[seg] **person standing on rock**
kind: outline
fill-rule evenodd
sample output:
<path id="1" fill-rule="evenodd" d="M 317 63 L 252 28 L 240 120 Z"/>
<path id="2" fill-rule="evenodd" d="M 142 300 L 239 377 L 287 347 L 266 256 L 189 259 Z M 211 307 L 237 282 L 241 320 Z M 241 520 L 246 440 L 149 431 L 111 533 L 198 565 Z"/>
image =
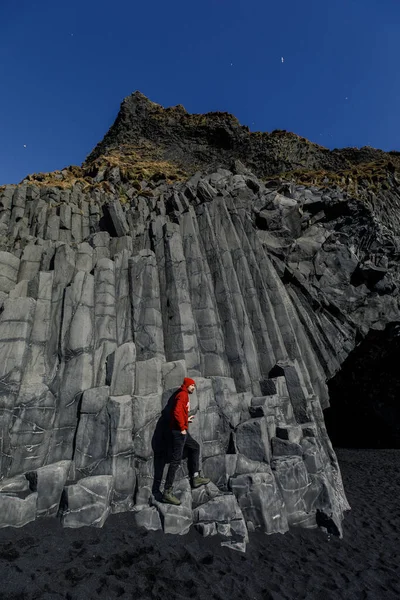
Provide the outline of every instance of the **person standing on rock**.
<path id="1" fill-rule="evenodd" d="M 180 501 L 173 493 L 172 488 L 175 476 L 178 469 L 185 454 L 188 458 L 188 468 L 192 489 L 209 483 L 210 479 L 201 476 L 199 469 L 199 464 L 200 448 L 198 442 L 189 434 L 188 429 L 189 423 L 193 421 L 193 416 L 189 417 L 190 402 L 189 395 L 192 394 L 195 388 L 195 381 L 190 378 L 185 378 L 174 400 L 171 412 L 170 425 L 172 432 L 172 456 L 166 479 L 163 497 L 163 502 L 176 505 L 181 505 Z"/>

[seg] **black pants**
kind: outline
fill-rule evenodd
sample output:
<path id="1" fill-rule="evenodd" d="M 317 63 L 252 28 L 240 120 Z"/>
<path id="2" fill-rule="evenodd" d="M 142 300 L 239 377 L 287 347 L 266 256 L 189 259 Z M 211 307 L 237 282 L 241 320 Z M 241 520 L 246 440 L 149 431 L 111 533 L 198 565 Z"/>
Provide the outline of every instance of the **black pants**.
<path id="1" fill-rule="evenodd" d="M 182 458 L 188 457 L 188 467 L 189 475 L 192 476 L 195 472 L 199 471 L 199 458 L 200 450 L 199 445 L 188 432 L 184 435 L 180 431 L 172 430 L 172 453 L 171 460 L 168 471 L 165 484 L 165 489 L 170 489 L 172 487 L 176 473 L 180 465 Z"/>

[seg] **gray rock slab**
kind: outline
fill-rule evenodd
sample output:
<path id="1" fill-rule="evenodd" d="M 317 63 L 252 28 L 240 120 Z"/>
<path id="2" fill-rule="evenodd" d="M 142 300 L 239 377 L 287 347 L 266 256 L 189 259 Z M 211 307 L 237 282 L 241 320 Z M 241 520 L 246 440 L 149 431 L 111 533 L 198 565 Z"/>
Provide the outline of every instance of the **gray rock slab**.
<path id="1" fill-rule="evenodd" d="M 280 367 L 284 373 L 285 378 L 288 391 L 291 402 L 296 420 L 299 425 L 306 422 L 309 422 L 310 418 L 305 390 L 300 377 L 298 368 L 295 365 L 280 363 Z"/>
<path id="2" fill-rule="evenodd" d="M 47 386 L 38 384 L 38 386 L 21 387 L 19 394 L 14 406 L 13 421 L 9 431 L 12 452 L 8 474 L 14 475 L 42 467 L 45 463 L 48 456 L 56 413 L 56 399 Z"/>
<path id="3" fill-rule="evenodd" d="M 4 305 L 4 301 L 8 298 L 8 294 L 4 292 L 0 291 L 0 309 L 2 309 Z"/>
<path id="4" fill-rule="evenodd" d="M 214 523 L 210 523 L 200 522 L 201 523 L 196 523 L 194 526 L 197 531 L 204 537 L 210 536 L 217 535 L 217 527 L 215 521 Z"/>
<path id="5" fill-rule="evenodd" d="M 272 469 L 282 494 L 285 504 L 288 521 L 289 525 L 296 526 L 304 517 L 307 512 L 307 507 L 305 498 L 310 482 L 306 467 L 301 457 L 295 456 L 287 456 L 289 457 L 274 458 L 272 462 Z"/>
<path id="6" fill-rule="evenodd" d="M 214 292 L 216 304 L 220 319 L 225 342 L 225 350 L 232 374 L 237 386 L 237 391 L 246 391 L 250 389 L 251 383 L 241 335 L 243 322 L 238 322 L 236 309 L 242 305 L 241 295 L 237 288 L 237 280 L 232 267 L 232 261 L 229 251 L 226 253 L 226 243 L 222 249 L 220 243 L 220 235 L 223 229 L 223 225 L 219 216 L 214 214 L 209 205 L 202 204 L 196 211 L 197 218 L 203 246 L 210 269 L 211 277 L 215 281 Z M 232 291 L 230 277 L 236 287 Z M 245 311 L 241 311 L 243 316 Z"/>
<path id="7" fill-rule="evenodd" d="M 96 414 L 100 412 L 105 407 L 108 400 L 110 390 L 109 386 L 103 386 L 85 390 L 82 395 L 81 410 L 80 408 L 81 413 L 85 413 Z"/>
<path id="8" fill-rule="evenodd" d="M 20 259 L 8 252 L 0 251 L 0 290 L 7 293 L 11 291 L 17 282 L 19 268 L 20 266 Z"/>
<path id="9" fill-rule="evenodd" d="M 251 419 L 239 425 L 236 432 L 236 444 L 239 452 L 252 460 L 257 461 L 269 462 L 270 458 L 270 445 L 265 418 L 259 418 L 257 419 Z"/>
<path id="10" fill-rule="evenodd" d="M 110 242 L 110 235 L 108 231 L 99 231 L 101 232 L 94 233 L 91 237 L 89 241 L 94 248 L 102 247 L 109 248 Z"/>
<path id="11" fill-rule="evenodd" d="M 93 249 L 88 242 L 83 242 L 78 244 L 77 248 L 76 257 L 76 269 L 84 272 L 91 273 L 93 266 Z"/>
<path id="12" fill-rule="evenodd" d="M 72 213 L 70 205 L 66 204 L 62 204 L 60 207 L 60 227 L 66 230 L 70 230 L 71 228 L 71 219 Z"/>
<path id="13" fill-rule="evenodd" d="M 100 246 L 95 248 L 94 247 L 93 256 L 93 265 L 96 266 L 100 260 L 105 259 L 103 258 L 110 259 L 110 252 L 108 247 Z"/>
<path id="14" fill-rule="evenodd" d="M 37 497 L 37 493 L 31 493 L 25 498 L 20 498 L 2 493 L 0 493 L 0 528 L 11 526 L 14 527 L 22 527 L 28 523 L 35 520 L 36 516 Z"/>
<path id="15" fill-rule="evenodd" d="M 242 519 L 235 519 L 230 522 L 230 535 L 240 539 L 247 543 L 249 540 L 248 532 L 245 521 L 242 517 Z"/>
<path id="16" fill-rule="evenodd" d="M 65 487 L 62 500 L 62 525 L 65 527 L 78 528 L 84 526 L 102 527 L 110 512 L 110 506 L 113 487 L 113 477 L 104 475 L 100 476 L 87 477 L 74 484 Z"/>
<path id="17" fill-rule="evenodd" d="M 114 197 L 113 201 L 107 204 L 107 209 L 116 232 L 118 237 L 126 236 L 129 232 L 129 228 L 124 212 L 120 203 L 118 199 Z"/>
<path id="18" fill-rule="evenodd" d="M 230 549 L 238 551 L 244 553 L 246 552 L 246 543 L 244 542 L 240 542 L 232 540 L 228 540 L 230 541 L 225 541 L 221 542 L 221 546 L 223 547 L 227 547 Z"/>
<path id="19" fill-rule="evenodd" d="M 134 328 L 138 359 L 143 360 L 155 357 L 165 360 L 163 322 L 161 310 L 159 275 L 155 255 L 152 251 L 143 250 L 137 255 L 129 259 L 129 272 L 130 294 L 132 309 L 132 323 Z"/>
<path id="20" fill-rule="evenodd" d="M 263 396 L 259 397 L 252 397 L 251 402 L 249 409 L 249 413 L 252 418 L 259 418 L 268 415 L 269 411 L 268 410 L 268 405 L 267 396 Z"/>
<path id="21" fill-rule="evenodd" d="M 34 471 L 26 473 L 26 477 L 30 483 L 32 491 L 37 492 L 37 517 L 51 517 L 57 515 L 64 486 L 66 482 L 70 466 L 70 461 L 61 461 L 57 463 L 44 466 Z"/>
<path id="22" fill-rule="evenodd" d="M 164 532 L 165 533 L 184 535 L 188 532 L 193 522 L 191 510 L 185 507 L 168 505 L 166 504 L 159 504 L 157 507 L 159 511 Z"/>
<path id="23" fill-rule="evenodd" d="M 203 504 L 193 510 L 193 520 L 195 523 L 202 522 L 229 522 L 235 519 L 242 519 L 243 515 L 236 498 L 233 494 L 225 494 L 214 498 L 205 504 Z"/>
<path id="24" fill-rule="evenodd" d="M 60 218 L 58 215 L 49 213 L 48 216 L 46 226 L 45 238 L 54 241 L 58 241 L 59 237 L 60 222 Z"/>
<path id="25" fill-rule="evenodd" d="M 230 426 L 235 427 L 239 424 L 241 417 L 242 405 L 241 407 L 240 398 L 237 393 L 235 382 L 232 378 L 226 377 L 214 377 L 211 378 L 214 393 L 215 401 L 224 419 L 228 422 Z"/>
<path id="26" fill-rule="evenodd" d="M 78 243 L 82 242 L 83 238 L 82 231 L 82 215 L 76 212 L 75 211 L 73 206 L 72 208 L 71 225 L 71 232 L 72 240 L 77 243 Z"/>
<path id="27" fill-rule="evenodd" d="M 192 504 L 193 508 L 196 508 L 202 504 L 204 504 L 215 497 L 221 494 L 219 488 L 211 481 L 210 483 L 204 486 L 199 487 L 192 490 Z"/>
<path id="28" fill-rule="evenodd" d="M 123 512 L 132 508 L 133 504 L 133 496 L 135 488 L 136 476 L 133 461 L 133 441 L 132 437 L 133 423 L 133 402 L 131 396 L 110 396 L 107 405 L 107 410 L 110 420 L 110 438 L 108 452 L 110 459 L 114 490 L 112 501 L 112 512 Z"/>
<path id="29" fill-rule="evenodd" d="M 20 383 L 26 362 L 27 356 L 26 352 L 31 332 L 36 304 L 32 298 L 16 298 L 11 300 L 9 299 L 4 301 L 4 308 L 0 318 L 0 337 L 1 341 L 0 350 L 0 377 L 3 384 L 3 392 Z"/>
<path id="30" fill-rule="evenodd" d="M 83 352 L 91 352 L 93 349 L 94 284 L 94 277 L 86 272 L 78 271 L 74 277 L 70 286 L 66 288 L 63 310 L 63 318 L 61 331 L 62 345 L 62 350 L 66 356 L 72 355 Z"/>
<path id="31" fill-rule="evenodd" d="M 154 461 L 153 456 L 147 459 L 142 459 L 138 458 L 135 462 L 136 466 L 136 476 L 137 480 L 134 510 L 141 510 L 149 505 L 153 496 L 154 468 Z M 158 500 L 161 498 L 155 498 Z"/>
<path id="32" fill-rule="evenodd" d="M 235 468 L 235 473 L 236 475 L 252 473 L 259 473 L 270 472 L 270 467 L 267 463 L 260 461 L 255 461 L 250 459 L 242 454 L 236 454 L 237 458 Z"/>
<path id="33" fill-rule="evenodd" d="M 132 309 L 129 270 L 129 254 L 126 249 L 114 256 L 115 268 L 116 284 L 115 288 L 116 292 L 116 319 L 117 341 L 118 345 L 133 341 L 132 316 Z"/>
<path id="34" fill-rule="evenodd" d="M 301 426 L 281 426 L 276 428 L 276 437 L 294 443 L 299 444 L 301 440 L 303 435 L 303 431 Z"/>
<path id="35" fill-rule="evenodd" d="M 116 294 L 115 267 L 114 262 L 106 258 L 102 258 L 97 264 L 95 270 L 95 296 L 94 319 L 95 339 L 94 370 L 95 384 L 99 386 L 106 384 L 106 369 L 107 359 L 114 351 L 116 347 L 117 334 L 116 327 Z"/>
<path id="36" fill-rule="evenodd" d="M 322 472 L 324 468 L 324 462 L 322 458 L 321 453 L 319 448 L 315 437 L 306 437 L 301 440 L 301 445 L 303 453 L 303 459 L 309 474 L 317 474 Z"/>
<path id="37" fill-rule="evenodd" d="M 161 398 L 160 394 L 151 394 L 153 395 L 139 396 L 132 396 L 133 427 L 133 433 L 136 434 L 147 424 L 153 421 L 160 416 L 161 410 Z"/>
<path id="38" fill-rule="evenodd" d="M 273 458 L 284 456 L 298 456 L 302 457 L 303 453 L 302 445 L 296 443 L 285 440 L 276 437 L 271 439 Z"/>
<path id="39" fill-rule="evenodd" d="M 229 443 L 231 434 L 231 430 L 228 423 L 220 414 L 216 403 L 213 404 L 204 411 L 199 411 L 199 418 L 202 446 L 202 452 L 203 458 L 211 457 L 224 454 L 228 451 Z"/>
<path id="40" fill-rule="evenodd" d="M 162 361 L 158 358 L 150 358 L 152 359 L 137 361 L 136 364 L 135 387 L 135 396 L 144 396 L 154 394 L 162 395 Z"/>
<path id="41" fill-rule="evenodd" d="M 29 296 L 29 281 L 27 280 L 23 280 L 19 282 L 15 285 L 15 286 L 9 293 L 7 297 L 11 299 L 16 298 Z"/>
<path id="42" fill-rule="evenodd" d="M 133 394 L 135 390 L 136 360 L 136 348 L 134 342 L 128 342 L 121 345 L 115 350 L 110 390 L 111 395 L 115 396 L 120 395 L 129 395 Z"/>
<path id="43" fill-rule="evenodd" d="M 185 257 L 193 314 L 198 334 L 202 373 L 208 376 L 212 375 L 229 376 L 230 372 L 225 350 L 222 329 L 215 301 L 213 297 L 212 281 L 209 267 L 201 246 L 201 238 L 194 209 L 192 208 L 181 216 L 180 226 L 182 245 Z"/>
<path id="44" fill-rule="evenodd" d="M 150 458 L 153 454 L 152 442 L 157 422 L 161 414 L 161 395 L 156 394 L 145 396 L 132 396 L 133 425 L 133 445 L 135 454 L 145 459 Z"/>
<path id="45" fill-rule="evenodd" d="M 11 300 L 9 299 L 4 302 L 4 308 L 0 318 L 0 338 L 2 342 L 0 346 L 0 394 L 1 398 L 0 409 L 0 438 L 1 442 L 0 463 L 0 473 L 9 477 L 22 471 L 17 471 L 13 473 L 9 471 L 10 464 L 13 460 L 13 456 L 10 450 L 10 429 L 12 412 L 16 402 L 18 391 L 27 361 L 27 353 L 32 325 L 35 306 L 35 301 L 30 298 L 19 298 Z"/>
<path id="46" fill-rule="evenodd" d="M 215 456 L 207 457 L 203 461 L 203 470 L 206 477 L 210 478 L 212 483 L 219 488 L 226 490 L 228 485 L 229 478 L 235 474 L 238 455 L 236 454 L 220 454 Z"/>
<path id="47" fill-rule="evenodd" d="M 310 485 L 304 497 L 307 513 L 310 517 L 309 527 L 317 526 L 324 527 L 327 532 L 342 537 L 343 533 L 342 524 L 343 517 L 337 497 L 333 487 L 328 480 L 324 473 L 310 475 Z"/>
<path id="48" fill-rule="evenodd" d="M 93 353 L 82 353 L 71 357 L 68 361 L 62 364 L 59 387 L 59 401 L 53 428 L 53 434 L 50 443 L 50 451 L 53 461 L 68 460 L 72 458 L 74 447 L 74 441 L 76 433 L 78 409 L 82 393 L 85 389 L 89 389 L 93 387 Z"/>
<path id="49" fill-rule="evenodd" d="M 229 537 L 232 535 L 231 531 L 231 527 L 230 523 L 222 523 L 218 522 L 216 523 L 217 529 L 217 533 L 225 537 Z"/>
<path id="50" fill-rule="evenodd" d="M 17 476 L 10 478 L 3 479 L 0 483 L 0 493 L 10 494 L 15 494 L 27 492 L 30 490 L 29 483 L 25 475 L 17 475 Z"/>
<path id="51" fill-rule="evenodd" d="M 156 531 L 162 529 L 162 526 L 159 512 L 157 511 L 156 507 L 152 506 L 153 507 L 146 507 L 141 510 L 134 513 L 134 519 L 137 526 L 142 527 L 150 531 Z"/>
<path id="52" fill-rule="evenodd" d="M 105 406 L 98 411 L 80 414 L 76 431 L 74 461 L 77 472 L 81 478 L 89 475 L 101 469 L 106 469 L 105 464 L 107 460 L 110 441 L 110 418 Z"/>
<path id="53" fill-rule="evenodd" d="M 188 277 L 179 226 L 173 223 L 166 223 L 163 228 L 164 240 L 166 287 L 166 313 L 164 321 L 164 341 L 167 361 L 185 359 L 188 373 L 192 375 L 200 375 L 200 357 L 198 349 L 198 342 L 190 295 Z"/>
<path id="54" fill-rule="evenodd" d="M 114 255 L 126 249 L 131 255 L 133 247 L 132 241 L 132 237 L 128 235 L 128 236 L 119 237 L 110 239 L 110 254 L 113 259 Z"/>
<path id="55" fill-rule="evenodd" d="M 274 476 L 269 466 L 268 472 L 241 474 L 230 479 L 230 486 L 237 499 L 249 529 L 252 528 L 260 528 L 267 533 L 285 533 L 288 529 L 288 522 L 284 502 L 281 493 Z"/>
<path id="56" fill-rule="evenodd" d="M 40 269 L 41 260 L 42 258 L 43 248 L 40 246 L 29 244 L 25 248 L 20 261 L 18 276 L 18 281 L 27 280 L 32 280 L 38 273 Z"/>
<path id="57" fill-rule="evenodd" d="M 188 532 L 193 523 L 192 502 L 192 498 L 189 484 L 187 480 L 184 480 L 174 487 L 174 494 L 178 497 L 181 502 L 180 506 L 171 505 L 153 500 L 153 502 L 160 514 L 162 524 L 164 532 L 165 533 L 184 535 Z"/>
<path id="58" fill-rule="evenodd" d="M 186 364 L 184 360 L 179 360 L 177 361 L 166 362 L 162 364 L 162 381 L 164 390 L 169 390 L 173 388 L 179 387 L 183 383 L 183 379 L 187 376 Z"/>

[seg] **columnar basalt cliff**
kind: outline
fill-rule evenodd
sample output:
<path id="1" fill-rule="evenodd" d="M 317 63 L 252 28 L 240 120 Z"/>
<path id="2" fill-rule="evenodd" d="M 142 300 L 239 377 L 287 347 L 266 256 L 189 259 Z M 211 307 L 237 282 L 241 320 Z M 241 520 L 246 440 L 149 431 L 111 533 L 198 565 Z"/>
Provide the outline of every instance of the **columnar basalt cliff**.
<path id="1" fill-rule="evenodd" d="M 249 532 L 259 527 L 267 533 L 285 532 L 289 526 L 322 527 L 341 536 L 343 514 L 348 508 L 337 460 L 326 430 L 322 410 L 330 405 L 327 382 L 337 374 L 345 360 L 371 331 L 396 330 L 399 319 L 399 156 L 369 148 L 329 151 L 287 132 L 253 134 L 226 113 L 190 115 L 180 106 L 165 110 L 137 92 L 124 101 L 115 124 L 82 166 L 27 177 L 21 184 L 0 187 L 0 385 L 0 526 L 20 526 L 42 516 L 58 516 L 66 527 L 102 526 L 110 512 L 133 511 L 138 525 L 183 535 L 193 525 L 204 535 L 222 534 L 230 547 L 244 551 Z M 191 492 L 183 464 L 176 487 L 182 503 L 179 507 L 161 503 L 159 491 L 168 461 L 168 411 L 174 394 L 186 375 L 196 378 L 197 387 L 191 403 L 193 435 L 200 441 L 204 472 L 213 482 Z"/>

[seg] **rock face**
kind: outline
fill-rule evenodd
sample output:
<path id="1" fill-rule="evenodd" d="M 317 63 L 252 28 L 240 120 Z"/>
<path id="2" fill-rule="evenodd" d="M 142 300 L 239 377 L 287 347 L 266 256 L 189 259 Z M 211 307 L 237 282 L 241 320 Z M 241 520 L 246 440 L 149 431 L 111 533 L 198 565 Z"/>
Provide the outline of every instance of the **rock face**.
<path id="1" fill-rule="evenodd" d="M 125 98 L 122 103 L 117 119 L 104 138 L 87 158 L 87 165 L 92 164 L 100 157 L 124 145 L 130 145 L 141 149 L 141 154 L 150 153 L 159 160 L 174 160 L 191 171 L 201 168 L 229 167 L 236 158 L 242 161 L 257 175 L 263 177 L 300 168 L 338 170 L 352 167 L 356 164 L 381 160 L 387 155 L 382 151 L 367 147 L 358 150 L 351 148 L 331 151 L 296 135 L 282 130 L 276 130 L 271 133 L 251 132 L 248 127 L 242 126 L 234 116 L 223 112 L 214 112 L 205 114 L 189 114 L 182 105 L 165 109 L 158 104 L 152 102 L 138 91 Z"/>
<path id="2" fill-rule="evenodd" d="M 289 526 L 324 527 L 341 535 L 343 512 L 348 509 L 338 464 L 324 424 L 323 409 L 330 405 L 327 383 L 363 337 L 400 320 L 397 288 L 399 240 L 376 196 L 369 201 L 332 186 L 308 186 L 276 180 L 264 182 L 237 160 L 230 169 L 214 167 L 175 184 L 167 177 L 132 180 L 117 166 L 99 169 L 98 156 L 108 142 L 148 135 L 151 143 L 159 133 L 148 130 L 149 100 L 129 98 L 114 127 L 92 157 L 92 178 L 70 182 L 71 171 L 26 180 L 19 185 L 0 188 L 0 371 L 0 526 L 21 526 L 33 519 L 58 514 L 66 527 L 102 526 L 109 513 L 134 510 L 138 525 L 184 535 L 193 524 L 203 535 L 222 534 L 231 548 L 243 551 L 250 531 L 260 528 L 268 533 L 285 532 Z M 176 493 L 183 503 L 178 507 L 161 504 L 159 494 L 168 465 L 168 413 L 175 393 L 185 375 L 196 378 L 197 387 L 190 406 L 195 417 L 191 431 L 200 444 L 204 472 L 214 482 L 200 490 L 190 491 L 185 463 L 177 474 Z M 400 205 L 396 174 L 389 168 L 391 204 Z M 160 152 L 167 152 L 166 135 L 160 137 Z"/>

